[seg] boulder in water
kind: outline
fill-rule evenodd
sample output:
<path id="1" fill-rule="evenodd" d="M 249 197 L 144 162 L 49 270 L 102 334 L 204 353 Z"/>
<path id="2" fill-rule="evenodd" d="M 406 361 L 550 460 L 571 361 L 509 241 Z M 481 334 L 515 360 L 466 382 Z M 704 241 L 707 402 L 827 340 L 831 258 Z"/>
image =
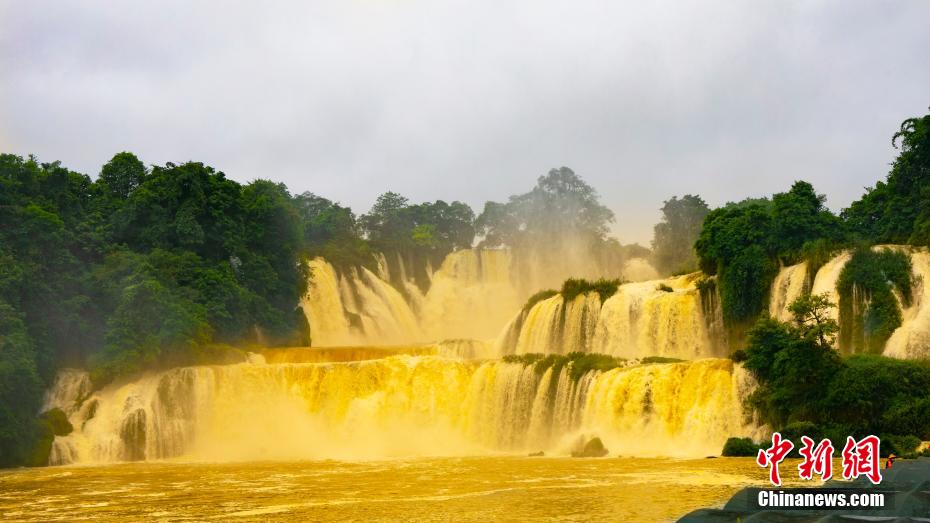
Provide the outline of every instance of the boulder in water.
<path id="1" fill-rule="evenodd" d="M 609 452 L 599 437 L 595 437 L 586 442 L 580 451 L 572 451 L 572 457 L 601 457 L 606 456 Z"/>

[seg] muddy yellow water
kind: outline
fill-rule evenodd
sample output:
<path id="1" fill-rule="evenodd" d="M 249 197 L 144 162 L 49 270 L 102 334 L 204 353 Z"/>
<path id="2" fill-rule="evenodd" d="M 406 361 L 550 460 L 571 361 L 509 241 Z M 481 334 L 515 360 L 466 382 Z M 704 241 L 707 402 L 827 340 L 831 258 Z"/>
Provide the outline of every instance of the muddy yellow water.
<path id="1" fill-rule="evenodd" d="M 399 521 L 512 521 L 545 519 L 571 521 L 670 521 L 698 507 L 719 506 L 744 485 L 766 485 L 767 473 L 748 458 L 728 458 L 689 460 L 622 458 L 591 459 L 510 457 L 477 457 L 356 462 L 327 461 L 207 464 L 167 462 L 9 470 L 0 472 L 0 521 L 108 520 L 145 521 Z M 792 464 L 784 463 L 784 476 L 796 478 Z"/>

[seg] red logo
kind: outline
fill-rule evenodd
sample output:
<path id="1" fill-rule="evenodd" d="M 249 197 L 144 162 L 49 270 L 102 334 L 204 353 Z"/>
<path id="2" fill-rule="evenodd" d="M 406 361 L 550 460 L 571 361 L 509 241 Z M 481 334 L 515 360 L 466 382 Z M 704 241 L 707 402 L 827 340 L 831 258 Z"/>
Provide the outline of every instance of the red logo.
<path id="1" fill-rule="evenodd" d="M 879 484 L 881 480 L 879 461 L 880 439 L 873 434 L 857 441 L 850 435 L 842 452 L 842 477 L 848 481 L 864 475 L 874 484 Z M 833 475 L 832 464 L 834 448 L 829 439 L 823 439 L 815 447 L 814 440 L 806 436 L 801 436 L 802 447 L 798 449 L 803 461 L 798 466 L 799 478 L 810 481 L 816 473 L 824 480 L 831 479 Z M 770 482 L 776 486 L 781 486 L 782 482 L 779 471 L 779 465 L 794 448 L 794 443 L 782 437 L 780 433 L 776 432 L 772 434 L 772 445 L 767 449 L 759 449 L 756 461 L 759 466 L 770 468 Z"/>
<path id="2" fill-rule="evenodd" d="M 871 435 L 856 442 L 852 436 L 848 437 L 842 454 L 843 458 L 843 478 L 849 480 L 864 475 L 874 484 L 879 484 L 881 480 L 879 461 L 879 455 L 880 441 L 878 437 Z"/>
<path id="3" fill-rule="evenodd" d="M 772 436 L 772 445 L 769 449 L 765 450 L 760 449 L 756 460 L 758 465 L 764 467 L 770 467 L 770 479 L 771 483 L 777 486 L 781 486 L 781 480 L 778 467 L 788 454 L 794 448 L 794 444 L 789 440 L 783 439 L 780 433 L 776 432 Z"/>
<path id="4" fill-rule="evenodd" d="M 798 450 L 804 460 L 798 465 L 799 475 L 802 479 L 809 480 L 813 479 L 813 473 L 820 475 L 823 480 L 829 480 L 832 476 L 832 461 L 834 450 L 832 443 L 827 439 L 823 439 L 814 449 L 814 440 L 806 436 L 802 436 L 802 440 L 803 446 Z"/>

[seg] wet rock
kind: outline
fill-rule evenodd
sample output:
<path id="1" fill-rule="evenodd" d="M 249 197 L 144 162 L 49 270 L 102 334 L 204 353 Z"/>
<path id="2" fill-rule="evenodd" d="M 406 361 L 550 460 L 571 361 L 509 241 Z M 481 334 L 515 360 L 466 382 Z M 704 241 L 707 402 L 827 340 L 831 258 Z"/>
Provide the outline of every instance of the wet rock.
<path id="1" fill-rule="evenodd" d="M 572 451 L 572 457 L 601 457 L 606 456 L 609 452 L 599 437 L 594 437 L 585 444 L 581 450 Z"/>
<path id="2" fill-rule="evenodd" d="M 145 410 L 138 408 L 125 417 L 120 428 L 120 437 L 122 441 L 122 454 L 121 459 L 128 461 L 138 461 L 146 459 L 146 414 Z"/>

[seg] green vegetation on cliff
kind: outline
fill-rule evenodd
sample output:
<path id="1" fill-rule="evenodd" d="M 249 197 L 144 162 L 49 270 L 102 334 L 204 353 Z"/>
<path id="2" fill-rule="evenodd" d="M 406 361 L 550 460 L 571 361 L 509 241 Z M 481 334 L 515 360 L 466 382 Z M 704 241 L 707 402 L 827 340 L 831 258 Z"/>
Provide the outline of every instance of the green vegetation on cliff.
<path id="1" fill-rule="evenodd" d="M 788 192 L 774 195 L 771 200 L 747 200 L 715 209 L 708 214 L 695 246 L 701 268 L 707 275 L 716 275 L 724 319 L 731 327 L 737 329 L 754 321 L 767 306 L 770 288 L 780 263 L 789 264 L 799 262 L 806 253 L 820 253 L 825 242 L 840 241 L 843 237 L 842 222 L 824 206 L 825 197 L 816 193 L 810 184 L 800 181 L 794 184 Z"/>
<path id="2" fill-rule="evenodd" d="M 760 384 L 749 400 L 765 422 L 788 435 L 827 437 L 842 445 L 847 435 L 859 437 L 870 434 L 880 435 L 884 439 L 898 441 L 900 448 L 906 447 L 906 441 L 930 439 L 930 362 L 901 360 L 874 355 L 855 355 L 843 360 L 829 343 L 838 326 L 824 311 L 832 305 L 824 299 L 801 300 L 794 304 L 795 321 L 791 323 L 782 323 L 767 317 L 759 320 L 749 333 L 747 349 L 739 358 Z"/>
<path id="3" fill-rule="evenodd" d="M 601 302 L 606 300 L 615 294 L 622 281 L 618 279 L 600 279 L 592 282 L 584 279 L 569 278 L 563 284 L 560 293 L 566 302 L 574 300 L 577 296 L 591 292 L 595 292 L 599 295 Z"/>
<path id="4" fill-rule="evenodd" d="M 837 285 L 840 315 L 839 348 L 845 352 L 863 352 L 880 353 L 889 337 L 902 324 L 901 312 L 895 292 L 899 295 L 905 307 L 911 305 L 913 281 L 911 261 L 907 253 L 888 249 L 874 250 L 863 248 L 855 251 L 841 272 Z"/>
<path id="5" fill-rule="evenodd" d="M 930 114 L 905 120 L 891 141 L 900 150 L 885 181 L 879 182 L 837 217 L 824 206 L 825 197 L 817 194 L 808 182 L 797 181 L 788 192 L 773 195 L 771 199 L 749 199 L 712 210 L 705 219 L 695 246 L 701 270 L 716 277 L 723 315 L 735 342 L 741 342 L 743 330 L 765 311 L 770 287 L 779 267 L 807 260 L 809 278 L 841 248 L 888 243 L 930 246 Z M 892 289 L 909 299 L 909 264 L 906 268 L 903 254 L 867 254 L 869 249 L 859 247 L 840 284 L 840 308 L 844 312 L 840 343 L 844 349 L 854 346 L 877 352 L 901 320 Z"/>

